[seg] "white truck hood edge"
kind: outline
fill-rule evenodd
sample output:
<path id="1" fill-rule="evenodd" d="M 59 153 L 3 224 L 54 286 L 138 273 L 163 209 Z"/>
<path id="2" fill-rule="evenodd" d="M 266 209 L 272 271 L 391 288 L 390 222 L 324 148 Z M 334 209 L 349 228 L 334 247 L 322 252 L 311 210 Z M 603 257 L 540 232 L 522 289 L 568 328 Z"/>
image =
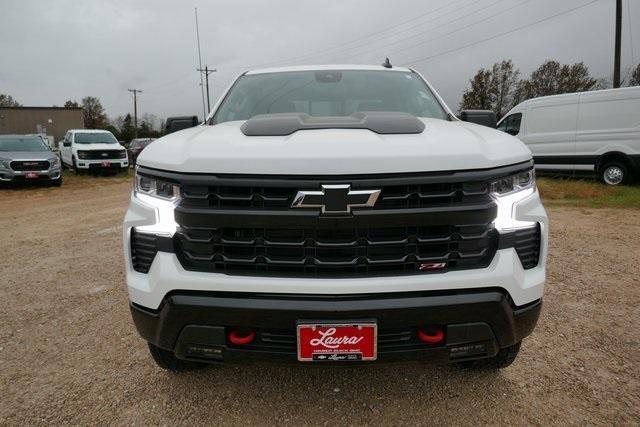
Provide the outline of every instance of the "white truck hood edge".
<path id="1" fill-rule="evenodd" d="M 399 173 L 482 169 L 507 165 L 530 160 L 531 153 L 522 142 L 508 134 L 485 127 L 465 122 L 433 119 L 422 119 L 427 127 L 421 134 L 378 134 L 365 129 L 334 129 L 302 130 L 287 136 L 245 136 L 240 129 L 243 121 L 227 122 L 212 126 L 202 125 L 168 135 L 147 146 L 138 159 L 138 165 L 169 171 L 193 173 L 282 175 L 342 175 Z"/>

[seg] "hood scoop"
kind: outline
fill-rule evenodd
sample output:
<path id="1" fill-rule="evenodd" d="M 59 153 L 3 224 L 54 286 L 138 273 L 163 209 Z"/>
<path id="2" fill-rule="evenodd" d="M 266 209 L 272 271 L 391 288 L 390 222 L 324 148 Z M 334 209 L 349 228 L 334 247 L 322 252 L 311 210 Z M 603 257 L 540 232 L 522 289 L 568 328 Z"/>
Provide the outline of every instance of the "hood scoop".
<path id="1" fill-rule="evenodd" d="M 425 124 L 414 116 L 408 113 L 400 112 L 357 112 L 347 116 L 314 117 L 304 113 L 280 113 L 257 115 L 246 121 L 241 127 L 242 132 L 247 136 L 285 136 L 290 135 L 300 130 L 331 129 L 366 129 L 379 134 L 418 134 L 423 132 Z"/>

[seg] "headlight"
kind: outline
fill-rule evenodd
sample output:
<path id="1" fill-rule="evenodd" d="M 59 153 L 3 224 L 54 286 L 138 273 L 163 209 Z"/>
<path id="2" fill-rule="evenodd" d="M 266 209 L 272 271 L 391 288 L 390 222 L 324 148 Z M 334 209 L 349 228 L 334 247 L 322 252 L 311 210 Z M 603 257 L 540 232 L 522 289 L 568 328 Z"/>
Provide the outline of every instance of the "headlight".
<path id="1" fill-rule="evenodd" d="M 169 201 L 176 201 L 180 195 L 180 187 L 176 184 L 158 179 L 143 175 L 140 175 L 136 170 L 134 190 L 137 194 L 141 194 Z"/>
<path id="2" fill-rule="evenodd" d="M 515 213 L 514 209 L 517 203 L 527 198 L 536 192 L 535 177 L 535 173 L 533 169 L 512 175 L 493 181 L 490 185 L 491 195 L 497 205 L 497 215 L 494 224 L 495 228 L 502 232 L 510 231 L 521 228 L 525 228 L 535 226 L 537 222 L 527 221 L 521 221 L 514 218 Z"/>
<path id="3" fill-rule="evenodd" d="M 77 154 L 79 159 L 88 159 L 89 157 L 89 153 L 86 151 L 78 151 Z"/>
<path id="4" fill-rule="evenodd" d="M 55 158 L 50 159 L 50 168 L 58 168 L 60 165 L 60 159 L 57 157 L 53 157 Z"/>
<path id="5" fill-rule="evenodd" d="M 527 171 L 501 178 L 491 183 L 491 194 L 502 196 L 514 192 L 525 190 L 528 188 L 535 188 L 535 173 L 533 169 Z"/>
<path id="6" fill-rule="evenodd" d="M 4 159 L 0 159 L 0 168 L 9 169 L 10 167 L 10 160 Z"/>
<path id="7" fill-rule="evenodd" d="M 127 158 L 127 154 L 126 150 L 122 150 L 119 155 L 121 159 L 122 158 Z"/>
<path id="8" fill-rule="evenodd" d="M 176 184 L 152 177 L 139 174 L 136 167 L 134 187 L 134 197 L 146 205 L 155 209 L 156 215 L 156 220 L 154 224 L 135 227 L 138 231 L 155 234 L 171 236 L 175 233 L 177 226 L 175 221 L 174 210 L 180 199 L 180 187 Z"/>

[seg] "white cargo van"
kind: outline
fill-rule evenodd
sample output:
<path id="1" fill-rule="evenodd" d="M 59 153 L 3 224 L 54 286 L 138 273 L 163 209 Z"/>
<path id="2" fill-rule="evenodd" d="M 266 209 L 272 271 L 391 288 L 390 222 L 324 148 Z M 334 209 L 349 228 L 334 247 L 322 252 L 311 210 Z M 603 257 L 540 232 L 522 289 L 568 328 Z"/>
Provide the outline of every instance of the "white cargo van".
<path id="1" fill-rule="evenodd" d="M 630 182 L 640 171 L 640 87 L 631 87 L 560 95 L 536 98 L 525 101 L 513 108 L 498 124 L 498 129 L 516 136 L 524 142 L 533 153 L 536 169 L 560 171 L 595 171 L 604 183 L 615 185 Z"/>

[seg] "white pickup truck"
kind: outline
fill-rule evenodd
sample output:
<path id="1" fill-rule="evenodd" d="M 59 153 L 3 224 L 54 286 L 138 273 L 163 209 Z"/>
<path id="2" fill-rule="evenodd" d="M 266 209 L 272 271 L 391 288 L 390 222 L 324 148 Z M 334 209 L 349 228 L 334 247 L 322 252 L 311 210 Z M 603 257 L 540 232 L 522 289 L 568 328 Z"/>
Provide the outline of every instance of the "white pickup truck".
<path id="1" fill-rule="evenodd" d="M 59 148 L 61 160 L 63 164 L 77 172 L 98 172 L 111 171 L 118 172 L 129 167 L 127 151 L 117 140 L 110 131 L 102 130 L 75 129 L 67 132 Z"/>
<path id="2" fill-rule="evenodd" d="M 531 152 L 517 138 L 490 128 L 458 120 L 422 76 L 409 68 L 373 66 L 319 66 L 256 70 L 241 74 L 224 95 L 204 124 L 159 138 L 139 155 L 132 198 L 124 220 L 124 251 L 131 313 L 139 333 L 147 341 L 154 360 L 163 368 L 176 370 L 207 363 L 232 362 L 245 359 L 303 363 L 364 363 L 427 358 L 445 362 L 471 362 L 494 368 L 506 367 L 515 359 L 523 339 L 532 332 L 541 311 L 549 224 L 535 184 Z"/>

